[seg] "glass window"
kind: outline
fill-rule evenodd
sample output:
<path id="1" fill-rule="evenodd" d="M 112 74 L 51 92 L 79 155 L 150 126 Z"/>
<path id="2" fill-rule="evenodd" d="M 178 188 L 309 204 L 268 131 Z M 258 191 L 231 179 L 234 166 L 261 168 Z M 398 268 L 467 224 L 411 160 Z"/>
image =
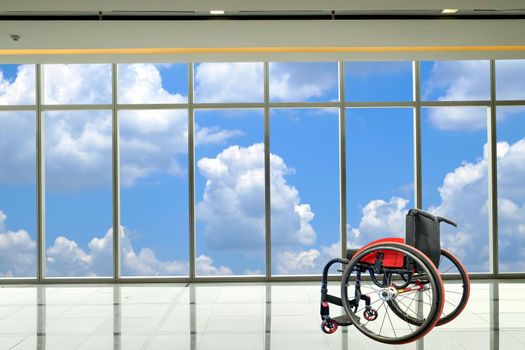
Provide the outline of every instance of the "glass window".
<path id="1" fill-rule="evenodd" d="M 496 98 L 500 100 L 525 100 L 525 60 L 496 60 Z"/>
<path id="2" fill-rule="evenodd" d="M 502 272 L 521 272 L 525 271 L 525 224 L 525 106 L 518 107 L 501 107 L 497 109 L 497 140 L 498 192 L 499 258 L 500 264 L 498 269 Z"/>
<path id="3" fill-rule="evenodd" d="M 333 62 L 274 62 L 269 64 L 269 74 L 270 100 L 273 102 L 331 102 L 338 101 L 338 62 Z"/>
<path id="4" fill-rule="evenodd" d="M 24 112 L 0 112 L 0 277 L 36 277 L 36 145 L 35 141 L 36 129 L 36 117 L 34 112 Z"/>
<path id="5" fill-rule="evenodd" d="M 29 105 L 35 103 L 35 65 L 4 64 L 0 64 L 0 105 Z"/>
<path id="6" fill-rule="evenodd" d="M 195 158 L 196 228 L 197 252 L 196 267 L 198 275 L 234 274 L 239 275 L 261 275 L 265 273 L 265 219 L 264 172 L 264 119 L 262 110 L 196 110 L 195 115 Z"/>
<path id="7" fill-rule="evenodd" d="M 402 101 L 413 101 L 413 93 L 412 62 L 347 62 L 345 65 L 345 98 L 347 102 L 379 102 Z"/>
<path id="8" fill-rule="evenodd" d="M 271 111 L 271 156 L 270 160 L 272 251 L 272 275 L 309 274 L 320 274 L 327 260 L 340 256 L 339 207 L 339 109 L 282 109 Z"/>
<path id="9" fill-rule="evenodd" d="M 50 64 L 48 65 L 43 65 L 44 83 L 44 104 L 112 104 L 111 64 Z"/>
<path id="10" fill-rule="evenodd" d="M 55 277 L 70 276 L 74 277 L 97 276 L 111 276 L 113 271 L 112 252 L 112 120 L 110 111 L 68 111 L 66 112 L 48 112 L 44 113 L 45 127 L 45 160 L 47 275 Z"/>
<path id="11" fill-rule="evenodd" d="M 122 260 L 122 275 L 149 276 L 169 276 L 188 275 L 188 229 L 189 225 L 188 202 L 188 184 L 187 133 L 188 127 L 187 110 L 141 110 L 139 111 L 122 111 L 119 116 L 120 126 L 121 223 L 123 232 L 121 238 Z"/>
<path id="12" fill-rule="evenodd" d="M 461 260 L 469 272 L 488 272 L 488 242 L 487 185 L 487 161 L 485 151 L 487 136 L 486 124 L 487 116 L 487 108 L 471 107 L 443 107 L 441 108 L 423 108 L 422 113 L 422 151 L 423 207 L 434 214 L 450 218 L 459 224 L 457 229 L 445 224 L 441 224 L 441 238 L 442 246 L 447 248 Z"/>
<path id="13" fill-rule="evenodd" d="M 263 64 L 259 62 L 247 62 L 235 63 L 201 63 L 195 64 L 194 82 L 195 88 L 195 102 L 207 103 L 236 102 L 262 102 L 264 98 L 263 69 Z"/>
<path id="14" fill-rule="evenodd" d="M 188 81 L 188 64 L 157 64 L 141 63 L 139 64 L 122 64 L 118 65 L 119 72 L 118 75 L 119 81 L 118 96 L 119 94 L 118 102 L 123 104 L 156 103 L 187 103 Z"/>
<path id="15" fill-rule="evenodd" d="M 469 61 L 437 61 L 421 62 L 421 98 L 425 101 L 457 101 L 490 100 L 490 64 L 489 60 L 483 61 L 467 60 Z"/>
<path id="16" fill-rule="evenodd" d="M 414 193 L 413 186 L 413 109 L 389 108 L 359 109 L 347 109 L 346 116 L 346 144 L 347 227 L 348 247 L 360 247 L 374 240 L 387 237 L 404 237 L 405 229 L 405 215 L 412 206 Z"/>

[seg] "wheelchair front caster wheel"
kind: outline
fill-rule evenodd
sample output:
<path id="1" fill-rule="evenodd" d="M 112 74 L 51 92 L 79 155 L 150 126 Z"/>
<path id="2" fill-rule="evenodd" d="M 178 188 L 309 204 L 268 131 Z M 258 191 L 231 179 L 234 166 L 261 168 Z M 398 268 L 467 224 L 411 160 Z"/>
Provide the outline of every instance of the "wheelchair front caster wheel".
<path id="1" fill-rule="evenodd" d="M 364 318 L 368 321 L 372 321 L 376 320 L 378 316 L 378 312 L 374 309 L 372 308 L 368 308 L 370 309 L 365 309 L 363 313 Z"/>
<path id="2" fill-rule="evenodd" d="M 333 334 L 338 328 L 338 323 L 335 321 L 330 319 L 328 320 L 323 320 L 321 324 L 321 328 L 324 333 L 329 334 Z"/>

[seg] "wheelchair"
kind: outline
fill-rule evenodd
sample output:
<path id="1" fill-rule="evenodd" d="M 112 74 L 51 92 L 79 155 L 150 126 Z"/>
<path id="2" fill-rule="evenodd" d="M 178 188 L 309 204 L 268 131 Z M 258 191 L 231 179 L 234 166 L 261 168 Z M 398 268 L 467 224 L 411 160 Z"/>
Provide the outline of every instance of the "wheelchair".
<path id="1" fill-rule="evenodd" d="M 377 341 L 388 344 L 402 344 L 414 341 L 424 336 L 436 326 L 441 326 L 455 319 L 463 310 L 468 302 L 470 291 L 470 283 L 467 271 L 460 261 L 450 252 L 440 247 L 440 223 L 444 222 L 457 228 L 456 223 L 446 218 L 440 217 L 418 209 L 410 209 L 406 216 L 406 227 L 405 238 L 387 238 L 374 241 L 359 249 L 347 249 L 346 258 L 331 259 L 324 268 L 322 277 L 321 298 L 321 330 L 328 334 L 332 334 L 341 326 L 354 326 L 365 335 Z M 335 264 L 341 264 L 341 298 L 329 294 L 327 285 L 329 268 Z M 329 313 L 329 304 L 343 306 L 345 315 L 332 318 Z M 450 283 L 442 284 L 445 276 L 450 277 Z"/>

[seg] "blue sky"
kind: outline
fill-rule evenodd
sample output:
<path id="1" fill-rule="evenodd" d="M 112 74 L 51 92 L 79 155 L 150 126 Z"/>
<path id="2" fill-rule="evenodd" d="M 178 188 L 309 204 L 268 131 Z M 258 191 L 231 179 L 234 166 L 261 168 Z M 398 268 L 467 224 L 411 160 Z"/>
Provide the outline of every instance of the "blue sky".
<path id="1" fill-rule="evenodd" d="M 195 190 L 197 210 L 197 274 L 264 274 L 264 127 L 262 110 L 195 110 Z M 121 132 L 121 210 L 123 275 L 186 275 L 188 271 L 188 191 L 187 110 L 120 111 Z M 339 254 L 339 123 L 336 109 L 277 109 L 270 112 L 272 197 L 272 274 L 318 273 L 325 260 Z M 111 275 L 111 111 L 46 112 L 46 220 L 49 275 Z M 443 244 L 458 254 L 472 271 L 487 271 L 488 249 L 486 201 L 486 161 L 483 150 L 486 139 L 486 109 L 478 107 L 422 109 L 423 207 L 460 221 L 460 230 L 443 232 Z M 373 239 L 404 233 L 404 214 L 413 204 L 412 109 L 402 108 L 369 108 L 346 110 L 347 156 L 347 219 L 350 245 L 362 245 Z M 34 112 L 1 112 L 0 171 L 0 235 L 6 239 L 6 250 L 23 252 L 27 260 L 17 268 L 12 254 L 0 260 L 0 274 L 34 275 L 32 264 L 35 237 Z M 500 200 L 506 205 L 501 214 L 502 252 L 521 253 L 512 249 L 512 242 L 522 242 L 516 234 L 525 223 L 507 218 L 506 213 L 525 211 L 525 193 L 509 193 L 507 183 L 522 184 L 523 174 L 513 159 L 519 159 L 524 127 L 523 109 L 517 108 L 498 111 L 498 141 L 502 142 Z M 187 101 L 187 64 L 140 64 L 119 66 L 119 103 L 183 103 Z M 337 63 L 270 63 L 270 97 L 273 102 L 337 101 Z M 412 62 L 345 63 L 346 97 L 347 101 L 412 101 Z M 262 102 L 262 63 L 215 64 L 207 63 L 195 65 L 196 102 Z M 488 61 L 440 62 L 422 62 L 422 96 L 427 100 L 475 100 L 487 98 Z M 47 103 L 107 103 L 111 100 L 108 65 L 45 66 Z M 0 103 L 17 104 L 17 95 L 31 101 L 31 66 L 1 66 Z M 499 63 L 497 74 L 507 85 L 498 85 L 502 98 L 518 98 L 525 87 L 510 78 L 525 71 L 521 61 Z M 508 264 L 503 269 L 514 270 L 519 268 Z M 73 78 L 80 83 L 68 86 Z"/>

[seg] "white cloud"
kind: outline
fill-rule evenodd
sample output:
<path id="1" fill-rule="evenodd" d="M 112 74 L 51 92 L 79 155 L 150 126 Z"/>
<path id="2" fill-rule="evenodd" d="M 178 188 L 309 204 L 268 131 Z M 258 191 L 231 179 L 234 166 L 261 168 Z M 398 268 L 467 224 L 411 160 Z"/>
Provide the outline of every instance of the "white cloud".
<path id="1" fill-rule="evenodd" d="M 443 91 L 442 95 L 438 97 L 438 100 L 445 101 L 486 100 L 490 98 L 489 69 L 489 61 L 482 61 L 466 60 L 464 61 L 438 61 L 434 62 L 429 79 L 424 82 L 423 87 L 423 98 L 428 99 L 431 94 L 435 94 L 436 91 Z"/>
<path id="2" fill-rule="evenodd" d="M 433 65 L 430 77 L 423 85 L 423 98 L 427 99 L 438 91 L 442 91 L 441 95 L 436 98 L 441 101 L 455 101 L 486 100 L 490 99 L 489 61 L 470 61 L 436 61 Z M 429 110 L 429 119 L 436 128 L 444 130 L 459 130 L 474 131 L 486 128 L 487 108 L 457 107 L 448 107 L 446 108 L 433 108 Z M 522 76 L 525 71 L 525 60 L 499 60 L 497 64 L 497 98 L 514 99 L 524 99 L 524 88 Z M 519 112 L 524 108 L 517 108 L 513 111 L 506 109 L 498 109 L 497 120 L 502 120 L 511 114 Z"/>
<path id="3" fill-rule="evenodd" d="M 209 103 L 220 102 L 263 102 L 263 65 L 259 63 L 202 63 L 196 66 L 195 81 L 195 91 L 196 101 Z M 332 63 L 288 63 L 280 62 L 270 64 L 270 91 L 272 100 L 281 101 L 303 101 L 321 96 L 331 89 L 337 88 L 338 76 L 337 66 Z"/>
<path id="4" fill-rule="evenodd" d="M 112 100 L 111 81 L 111 65 L 107 64 L 51 64 L 49 65 L 44 65 L 44 103 L 49 104 L 110 104 Z"/>
<path id="5" fill-rule="evenodd" d="M 153 64 L 123 64 L 119 66 L 119 103 L 137 104 L 138 103 L 183 103 L 187 102 L 187 97 L 177 94 L 172 94 L 165 90 L 162 85 L 162 78 L 158 67 Z"/>
<path id="6" fill-rule="evenodd" d="M 76 243 L 64 237 L 58 237 L 53 244 L 47 251 L 48 270 L 50 275 L 59 276 L 106 276 L 112 274 L 112 229 L 109 229 L 103 237 L 94 237 L 88 244 L 88 250 L 81 249 Z M 127 276 L 188 276 L 188 262 L 175 260 L 161 261 L 156 255 L 155 251 L 146 247 L 141 249 L 137 252 L 134 248 L 126 228 L 122 226 L 121 233 L 122 264 L 122 275 Z M 215 267 L 210 257 L 201 254 L 196 260 L 196 269 L 199 274 L 216 275 L 232 274 L 231 270 L 224 266 Z"/>
<path id="7" fill-rule="evenodd" d="M 341 256 L 340 243 L 336 242 L 328 246 L 322 246 L 318 248 L 304 249 L 297 248 L 293 249 L 278 249 L 274 254 L 274 273 L 281 275 L 320 274 L 328 261 Z"/>
<path id="8" fill-rule="evenodd" d="M 223 102 L 262 102 L 263 98 L 263 67 L 262 63 L 257 63 L 244 62 L 242 63 L 201 63 L 195 66 L 195 101 L 200 102 L 212 103 Z"/>
<path id="9" fill-rule="evenodd" d="M 111 185 L 112 129 L 111 111 L 73 111 L 69 112 L 46 112 L 45 117 L 46 182 L 47 190 L 69 192 Z M 121 182 L 123 186 L 132 186 L 142 178 L 161 173 L 178 176 L 186 176 L 188 126 L 186 110 L 127 110 L 119 113 L 120 133 Z M 33 112 L 3 112 L 0 119 L 0 165 L 0 182 L 10 184 L 18 184 L 35 180 L 36 151 L 35 140 L 36 118 Z M 105 84 L 108 72 L 106 65 L 46 65 L 46 80 L 47 102 L 73 103 L 84 97 L 83 102 L 95 103 L 103 102 L 108 93 Z M 184 102 L 186 97 L 177 94 L 171 94 L 163 88 L 159 69 L 150 63 L 120 66 L 121 102 Z M 32 66 L 20 66 L 16 79 L 12 82 L 0 79 L 0 101 L 13 105 L 21 96 L 34 95 L 34 72 Z M 240 130 L 225 130 L 218 128 L 202 128 L 196 125 L 196 144 L 222 144 L 228 139 L 242 134 Z"/>
<path id="10" fill-rule="evenodd" d="M 444 246 L 449 247 L 472 271 L 485 271 L 488 267 L 488 201 L 487 188 L 488 184 L 487 161 L 487 152 L 485 145 L 484 157 L 472 163 L 466 162 L 446 175 L 442 185 L 439 189 L 441 203 L 428 209 L 438 215 L 452 218 L 460 224 L 456 230 L 447 225 L 442 225 L 442 241 Z M 520 232 L 520 228 L 525 222 L 525 188 L 523 184 L 523 174 L 525 174 L 525 139 L 521 139 L 513 144 L 502 142 L 497 143 L 498 157 L 497 161 L 498 173 L 499 229 L 501 271 L 506 271 L 525 268 L 525 252 L 517 249 L 525 244 L 525 237 Z"/>
<path id="11" fill-rule="evenodd" d="M 83 112 L 51 112 L 46 114 L 45 150 L 46 172 L 46 184 L 50 190 L 59 191 L 69 191 L 104 186 L 111 187 L 112 131 L 111 112 Z"/>
<path id="12" fill-rule="evenodd" d="M 305 101 L 315 97 L 318 98 L 323 96 L 328 90 L 335 89 L 337 95 L 338 73 L 337 63 L 320 63 L 298 62 L 290 63 L 282 62 L 270 63 L 270 94 L 272 100 L 289 102 L 292 101 Z"/>
<path id="13" fill-rule="evenodd" d="M 26 230 L 21 230 L 13 231 L 7 230 L 6 224 L 7 216 L 4 212 L 0 210 L 0 277 L 31 277 L 36 275 L 36 244 L 32 239 L 30 235 Z"/>
<path id="14" fill-rule="evenodd" d="M 46 256 L 48 276 L 73 277 L 100 276 L 112 276 L 112 264 L 113 244 L 112 229 L 110 229 L 101 237 L 94 237 L 88 244 L 87 249 L 82 248 L 78 243 L 64 236 L 57 237 L 47 251 Z M 0 277 L 34 277 L 36 273 L 36 243 L 26 230 L 11 231 L 6 229 L 7 214 L 0 210 Z M 149 248 L 141 248 L 138 252 L 134 249 L 126 228 L 122 227 L 121 236 L 122 260 L 122 269 L 123 275 L 132 276 L 188 276 L 188 262 L 175 260 L 163 261 L 158 259 L 154 251 Z M 225 266 L 215 266 L 212 258 L 201 254 L 196 260 L 196 267 L 198 275 L 232 275 L 231 269 Z"/>
<path id="15" fill-rule="evenodd" d="M 240 136 L 244 135 L 244 132 L 240 130 L 231 130 L 221 129 L 217 127 L 202 127 L 196 126 L 195 137 L 195 143 L 198 147 L 199 145 L 218 144 L 226 144 L 227 140 L 233 137 Z"/>
<path id="16" fill-rule="evenodd" d="M 213 264 L 213 258 L 203 255 L 201 255 L 196 258 L 196 274 L 201 276 L 218 275 L 232 275 L 233 273 L 231 269 L 227 267 L 222 265 L 216 268 Z"/>
<path id="17" fill-rule="evenodd" d="M 428 118 L 434 127 L 441 130 L 456 130 L 475 131 L 485 129 L 487 126 L 487 109 L 482 107 L 443 107 L 439 108 L 432 108 L 428 109 Z"/>
<path id="18" fill-rule="evenodd" d="M 498 99 L 517 100 L 523 100 L 525 97 L 525 60 L 521 59 L 522 60 L 500 60 L 496 61 L 496 90 Z"/>
<path id="19" fill-rule="evenodd" d="M 264 204 L 264 144 L 255 144 L 248 147 L 232 146 L 224 150 L 214 158 L 201 158 L 197 164 L 199 172 L 207 180 L 202 199 L 197 206 L 197 218 L 205 225 L 202 232 L 210 249 L 241 249 L 245 251 L 264 249 L 265 235 Z M 314 216 L 309 204 L 300 203 L 299 191 L 287 183 L 285 177 L 290 171 L 281 157 L 272 154 L 270 158 L 271 180 L 272 222 L 273 237 L 272 245 L 310 245 L 315 243 L 315 232 L 310 224 Z"/>
<path id="20" fill-rule="evenodd" d="M 388 202 L 380 199 L 370 201 L 362 208 L 362 215 L 358 228 L 347 227 L 348 243 L 349 247 L 357 248 L 369 243 L 375 239 L 387 237 L 404 237 L 405 227 L 405 216 L 409 208 L 408 207 L 409 200 L 398 197 L 392 197 Z"/>
<path id="21" fill-rule="evenodd" d="M 36 118 L 34 113 L 30 112 L 0 112 L 0 182 L 17 185 L 30 181 L 34 181 L 36 176 L 36 158 L 35 154 L 36 142 L 35 137 L 36 129 L 35 122 Z"/>
<path id="22" fill-rule="evenodd" d="M 17 67 L 17 74 L 15 79 L 8 79 L 3 73 L 0 69 L 0 105 L 10 105 L 31 104 L 35 103 L 35 65 L 21 65 Z"/>

